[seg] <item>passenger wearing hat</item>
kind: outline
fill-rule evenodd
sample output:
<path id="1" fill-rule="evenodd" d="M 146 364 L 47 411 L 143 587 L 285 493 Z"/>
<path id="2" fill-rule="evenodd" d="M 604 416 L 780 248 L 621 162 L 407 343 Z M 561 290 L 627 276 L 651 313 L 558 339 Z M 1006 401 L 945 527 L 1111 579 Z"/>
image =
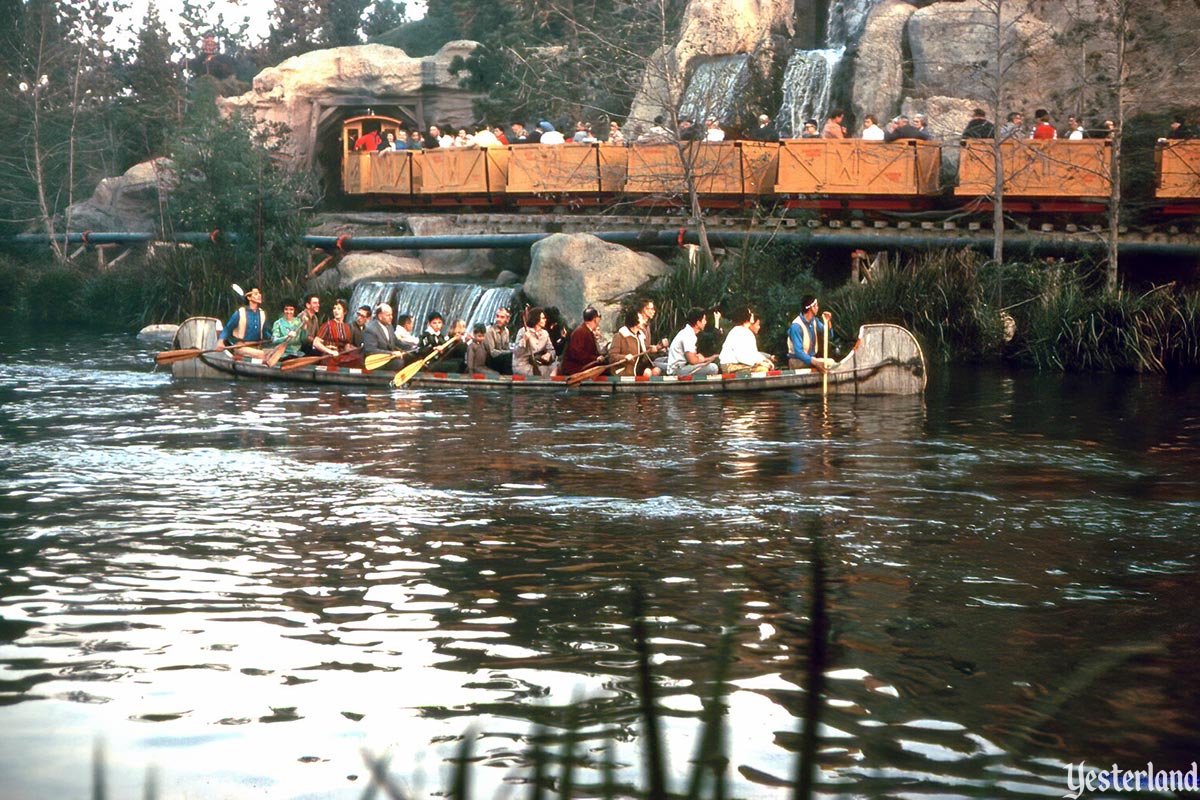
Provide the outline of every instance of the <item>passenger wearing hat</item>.
<path id="1" fill-rule="evenodd" d="M 751 134 L 750 138 L 755 141 L 768 142 L 776 142 L 780 139 L 777 129 L 772 123 L 769 116 L 765 114 L 760 114 L 758 118 L 758 125 Z"/>
<path id="2" fill-rule="evenodd" d="M 543 120 L 539 122 L 538 128 L 541 132 L 540 143 L 546 145 L 565 144 L 565 138 L 562 133 L 556 130 L 551 122 Z"/>

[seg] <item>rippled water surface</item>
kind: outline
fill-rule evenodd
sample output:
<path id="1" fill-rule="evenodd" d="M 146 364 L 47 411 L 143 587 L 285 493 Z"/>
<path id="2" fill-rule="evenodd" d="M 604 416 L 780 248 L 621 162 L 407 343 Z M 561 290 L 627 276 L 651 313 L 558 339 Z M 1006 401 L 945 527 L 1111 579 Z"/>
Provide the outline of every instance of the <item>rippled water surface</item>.
<path id="1" fill-rule="evenodd" d="M 641 780 L 628 585 L 638 582 L 647 595 L 668 752 L 683 775 L 723 619 L 736 631 L 729 720 L 730 784 L 735 797 L 784 797 L 801 725 L 813 535 L 825 542 L 832 637 L 820 791 L 829 797 L 1061 797 L 1068 762 L 1186 767 L 1197 757 L 1200 617 L 1195 608 L 1200 497 L 1200 381 L 937 370 L 925 398 L 822 399 L 785 393 L 737 397 L 587 397 L 356 391 L 243 383 L 178 383 L 150 366 L 155 345 L 124 337 L 56 337 L 42 345 L 9 337 L 0 360 L 0 790 L 4 799 L 88 796 L 95 740 L 104 741 L 110 796 L 139 797 L 149 769 L 163 798 L 360 798 L 370 781 L 360 752 L 390 753 L 392 774 L 420 797 L 441 790 L 460 736 L 473 736 L 478 798 L 527 773 L 521 756 L 535 722 L 559 731 L 566 706 L 581 698 L 590 764 L 577 780 L 596 783 L 607 748 L 614 748 L 623 781 Z"/>

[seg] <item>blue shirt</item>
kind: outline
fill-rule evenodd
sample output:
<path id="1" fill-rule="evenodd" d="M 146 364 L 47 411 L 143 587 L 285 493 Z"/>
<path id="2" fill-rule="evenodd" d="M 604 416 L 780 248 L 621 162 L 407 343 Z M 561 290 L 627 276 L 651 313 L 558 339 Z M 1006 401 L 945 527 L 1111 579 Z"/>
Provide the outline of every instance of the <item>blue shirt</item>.
<path id="1" fill-rule="evenodd" d="M 788 330 L 789 342 L 789 356 L 800 360 L 811 367 L 813 355 L 817 353 L 818 343 L 818 335 L 824 332 L 826 326 L 818 316 L 808 321 L 802 314 L 794 319 Z M 807 338 L 807 347 L 804 345 Z"/>
<path id="2" fill-rule="evenodd" d="M 258 341 L 269 338 L 265 333 L 266 321 L 266 312 L 261 308 L 256 312 L 251 312 L 247 306 L 235 311 L 220 334 L 219 339 L 229 343 L 235 344 L 239 341 Z M 246 326 L 243 338 L 237 341 L 231 340 L 237 328 L 243 311 L 246 316 Z"/>

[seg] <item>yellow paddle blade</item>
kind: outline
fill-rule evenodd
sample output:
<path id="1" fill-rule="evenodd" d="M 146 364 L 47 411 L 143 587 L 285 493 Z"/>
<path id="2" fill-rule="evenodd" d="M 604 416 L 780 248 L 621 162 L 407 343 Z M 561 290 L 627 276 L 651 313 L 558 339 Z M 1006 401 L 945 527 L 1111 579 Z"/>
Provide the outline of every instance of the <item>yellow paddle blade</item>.
<path id="1" fill-rule="evenodd" d="M 406 383 L 427 364 L 430 358 L 426 358 L 408 365 L 398 372 L 393 379 L 392 383 L 394 387 L 401 387 Z"/>
<path id="2" fill-rule="evenodd" d="M 367 355 L 364 360 L 364 368 L 369 371 L 373 371 L 381 368 L 397 357 L 391 353 L 377 353 L 375 354 Z"/>

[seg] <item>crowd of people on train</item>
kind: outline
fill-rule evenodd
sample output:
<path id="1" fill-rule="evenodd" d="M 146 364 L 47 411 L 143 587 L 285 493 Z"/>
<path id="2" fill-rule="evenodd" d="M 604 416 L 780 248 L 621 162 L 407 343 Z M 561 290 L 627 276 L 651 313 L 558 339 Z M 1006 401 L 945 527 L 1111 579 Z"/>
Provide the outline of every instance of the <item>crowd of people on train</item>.
<path id="1" fill-rule="evenodd" d="M 618 121 L 609 121 L 606 131 L 598 135 L 589 121 L 577 121 L 572 132 L 559 131 L 551 121 L 541 120 L 530 129 L 520 122 L 512 122 L 507 131 L 500 126 L 483 125 L 475 128 L 459 127 L 454 133 L 437 125 L 430 125 L 427 132 L 396 130 L 368 131 L 351 142 L 350 147 L 355 150 L 384 152 L 462 147 L 486 147 L 527 144 L 599 143 L 608 145 L 651 144 L 694 141 L 721 142 L 727 139 L 726 131 L 716 116 L 707 116 L 702 124 L 688 117 L 679 118 L 676 131 L 670 128 L 663 116 L 657 116 L 649 128 L 635 137 L 627 138 Z M 959 138 L 978 139 L 1081 140 L 1087 138 L 1111 138 L 1116 130 L 1112 120 L 1105 120 L 1100 127 L 1088 129 L 1080 116 L 1069 115 L 1065 127 L 1055 127 L 1046 109 L 1036 109 L 1032 125 L 1026 125 L 1024 113 L 1017 111 L 1009 112 L 1004 123 L 997 126 L 982 108 L 976 108 Z M 875 114 L 866 114 L 858 137 L 865 141 L 936 140 L 925 114 L 897 115 L 882 125 Z M 805 120 L 794 138 L 852 139 L 844 109 L 834 108 L 822 124 L 816 119 Z M 760 114 L 755 125 L 728 138 L 775 143 L 785 138 L 767 114 Z M 1176 116 L 1161 141 L 1194 138 L 1198 132 L 1181 116 Z"/>
<path id="2" fill-rule="evenodd" d="M 729 318 L 732 328 L 723 332 L 720 311 L 693 307 L 685 314 L 683 327 L 670 338 L 656 339 L 652 329 L 657 312 L 653 299 L 641 299 L 623 315 L 620 326 L 610 338 L 601 332 L 601 312 L 591 305 L 582 311 L 582 323 L 570 331 L 557 308 L 526 307 L 515 322 L 509 308 L 499 308 L 491 325 L 478 323 L 468 332 L 466 320 L 455 319 L 447 329 L 442 313 L 430 312 L 421 335 L 414 334 L 416 322 L 411 314 L 395 316 L 389 303 L 358 307 L 352 320 L 345 299 L 335 299 L 329 320 L 320 320 L 320 296 L 310 293 L 300 307 L 291 299 L 281 303 L 281 315 L 269 328 L 261 290 L 255 287 L 245 293 L 246 304 L 236 310 L 218 335 L 217 351 L 234 346 L 242 357 L 263 358 L 271 349 L 281 349 L 280 362 L 308 356 L 330 365 L 362 368 L 366 356 L 391 355 L 378 369 L 395 370 L 421 360 L 431 372 L 552 377 L 575 375 L 593 369 L 620 376 L 699 376 L 776 369 L 774 357 L 759 350 L 757 338 L 762 321 L 751 308 L 737 309 Z M 817 297 L 805 296 L 788 330 L 788 368 L 824 371 L 835 365 L 823 348 L 832 334 L 831 313 L 821 311 Z M 698 340 L 711 319 L 724 340 L 718 352 L 701 354 Z"/>

